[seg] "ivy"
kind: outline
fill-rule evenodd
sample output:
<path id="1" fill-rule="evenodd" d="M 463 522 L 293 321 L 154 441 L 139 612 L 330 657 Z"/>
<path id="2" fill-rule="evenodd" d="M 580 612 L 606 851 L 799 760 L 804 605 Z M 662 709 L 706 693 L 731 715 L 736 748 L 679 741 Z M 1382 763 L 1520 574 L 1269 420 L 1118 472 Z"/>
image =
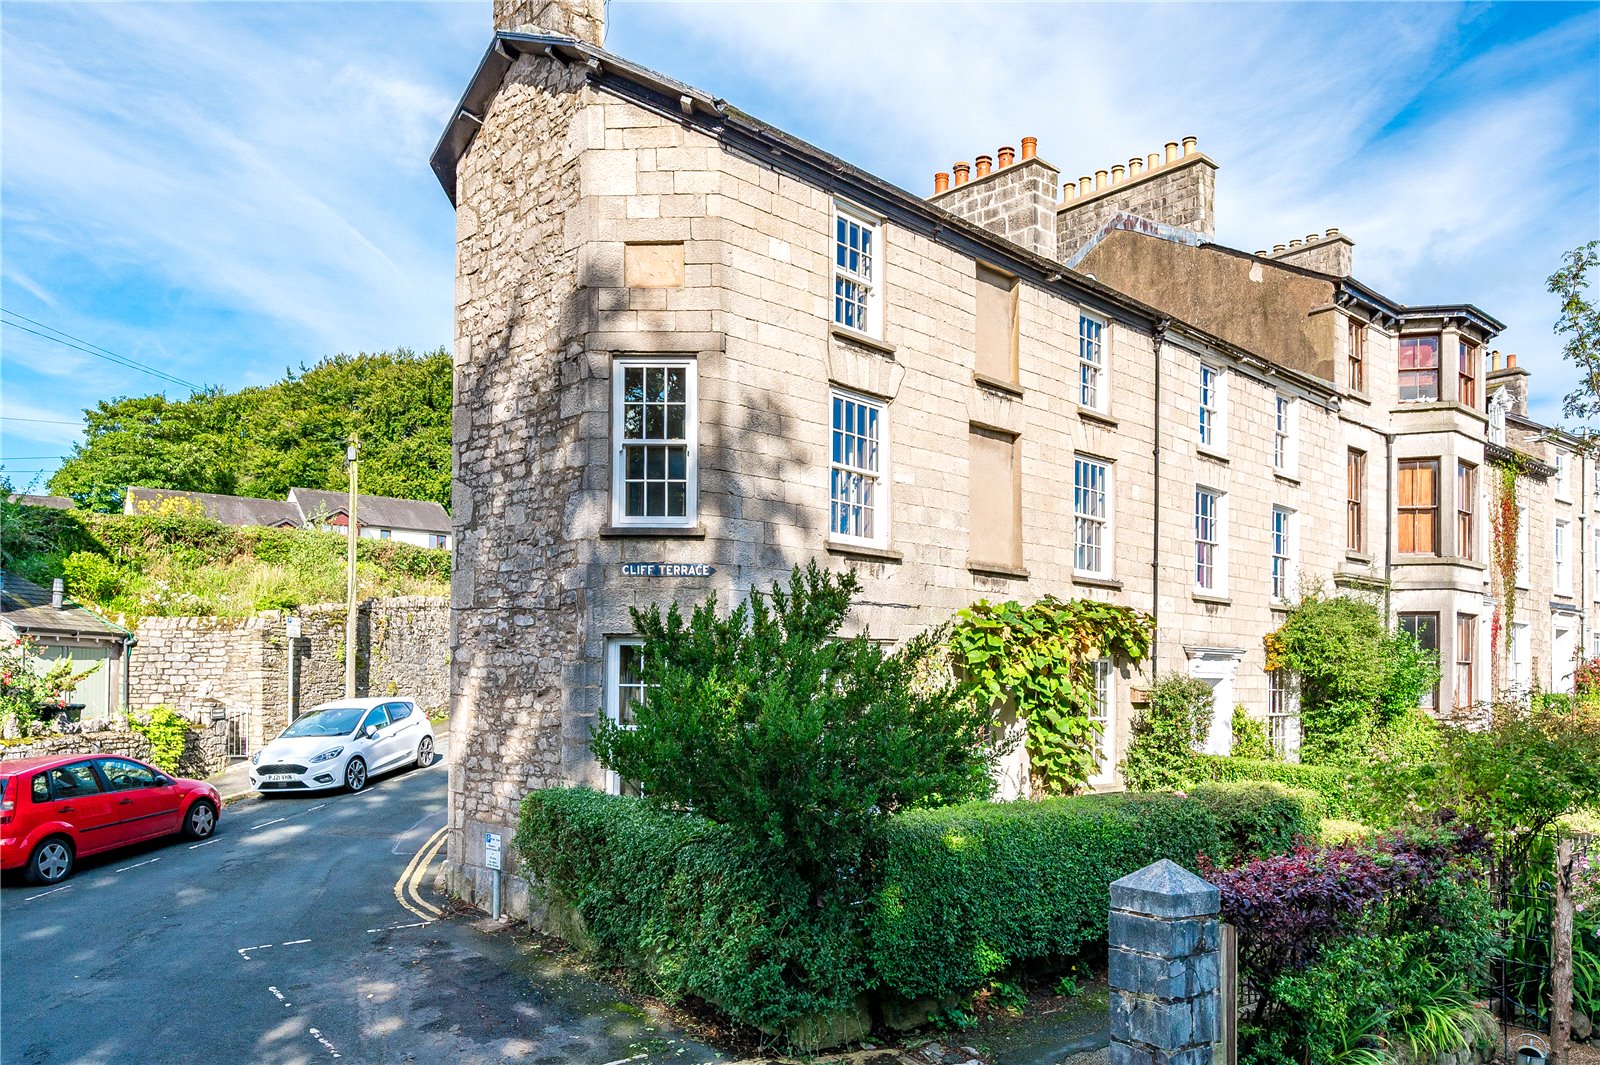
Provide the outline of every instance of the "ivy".
<path id="1" fill-rule="evenodd" d="M 1492 690 L 1499 691 L 1500 648 L 1502 634 L 1510 632 L 1515 620 L 1515 600 L 1517 569 L 1517 544 L 1519 537 L 1519 515 L 1517 502 L 1519 462 L 1504 462 L 1497 467 L 1498 481 L 1492 531 L 1492 547 L 1493 561 L 1499 580 L 1499 602 L 1494 613 L 1491 635 Z"/>
<path id="2" fill-rule="evenodd" d="M 964 687 L 983 705 L 995 708 L 1010 700 L 1026 728 L 1026 744 L 1034 784 L 1045 793 L 1068 793 L 1081 789 L 1095 769 L 1094 749 L 1101 727 L 1095 716 L 1095 691 L 1091 662 L 1103 658 L 1137 663 L 1148 656 L 1155 621 L 1148 615 L 1130 608 L 1089 600 L 1064 601 L 1049 595 L 1028 606 L 1012 601 L 996 605 L 983 600 L 959 612 L 949 638 L 954 660 L 964 679 Z"/>

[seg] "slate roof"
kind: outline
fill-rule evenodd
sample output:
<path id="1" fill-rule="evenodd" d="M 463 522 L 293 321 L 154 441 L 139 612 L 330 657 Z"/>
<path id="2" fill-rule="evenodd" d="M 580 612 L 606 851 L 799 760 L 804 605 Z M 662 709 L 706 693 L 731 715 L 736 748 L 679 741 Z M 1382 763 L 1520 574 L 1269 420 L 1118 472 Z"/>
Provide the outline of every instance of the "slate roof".
<path id="1" fill-rule="evenodd" d="M 139 514 L 139 503 L 159 504 L 162 500 L 175 498 L 191 500 L 201 505 L 207 516 L 221 523 L 234 526 L 275 526 L 287 524 L 297 527 L 303 523 L 299 510 L 290 503 L 282 501 L 208 493 L 171 490 L 130 486 L 125 494 L 124 513 Z"/>
<path id="2" fill-rule="evenodd" d="M 13 503 L 29 506 L 62 510 L 72 510 L 75 505 L 72 499 L 64 496 L 25 494 L 15 494 L 10 497 Z"/>
<path id="3" fill-rule="evenodd" d="M 8 572 L 0 571 L 0 619 L 20 631 L 33 635 L 70 635 L 121 639 L 129 635 L 128 631 L 73 603 L 69 598 L 60 610 L 52 606 L 52 596 L 49 590 Z"/>
<path id="4" fill-rule="evenodd" d="M 443 507 L 435 502 L 361 494 L 358 498 L 358 521 L 364 526 L 438 533 L 451 533 L 451 519 Z M 292 488 L 289 493 L 289 499 L 307 519 L 319 514 L 333 515 L 345 513 L 347 506 L 347 492 Z"/>

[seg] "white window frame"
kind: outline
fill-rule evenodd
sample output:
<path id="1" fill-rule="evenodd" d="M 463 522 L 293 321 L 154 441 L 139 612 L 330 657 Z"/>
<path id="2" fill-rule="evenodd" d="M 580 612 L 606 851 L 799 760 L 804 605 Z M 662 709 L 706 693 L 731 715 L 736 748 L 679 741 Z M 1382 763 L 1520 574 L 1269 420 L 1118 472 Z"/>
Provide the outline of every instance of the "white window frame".
<path id="1" fill-rule="evenodd" d="M 1507 633 L 1507 650 L 1506 657 L 1508 668 L 1505 687 L 1510 692 L 1525 692 L 1532 686 L 1531 627 L 1528 621 L 1513 621 Z"/>
<path id="2" fill-rule="evenodd" d="M 1196 568 L 1193 575 L 1193 589 L 1198 594 L 1222 597 L 1227 595 L 1227 494 L 1220 490 L 1197 484 L 1194 495 L 1194 535 Z M 1213 539 L 1209 541 L 1201 539 L 1201 499 L 1202 495 L 1211 497 L 1213 504 Z M 1204 543 L 1210 547 L 1210 584 L 1202 584 L 1201 573 L 1200 548 Z"/>
<path id="3" fill-rule="evenodd" d="M 1096 767 L 1086 782 L 1091 786 L 1105 786 L 1116 782 L 1116 729 L 1115 725 L 1116 693 L 1114 664 L 1111 659 L 1103 658 L 1090 662 L 1094 686 L 1095 702 L 1089 720 L 1100 722 L 1102 727 L 1098 737 L 1091 741 L 1092 754 L 1096 761 Z"/>
<path id="4" fill-rule="evenodd" d="M 1078 361 L 1079 377 L 1078 404 L 1081 408 L 1102 413 L 1108 410 L 1110 397 L 1108 368 L 1105 353 L 1105 343 L 1109 328 L 1107 320 L 1080 310 Z"/>
<path id="5" fill-rule="evenodd" d="M 1558 448 L 1554 452 L 1555 475 L 1554 480 L 1554 496 L 1557 501 L 1571 502 L 1571 466 L 1567 452 Z"/>
<path id="6" fill-rule="evenodd" d="M 1285 761 L 1297 762 L 1299 758 L 1300 738 L 1300 719 L 1299 690 L 1296 676 L 1288 669 L 1268 671 L 1268 700 L 1266 725 L 1269 742 Z"/>
<path id="7" fill-rule="evenodd" d="M 695 358 L 627 357 L 615 358 L 612 368 L 612 525 L 619 527 L 671 528 L 692 528 L 698 524 L 698 464 L 697 364 Z M 663 446 L 685 446 L 685 514 L 680 517 L 638 515 L 629 517 L 626 512 L 626 447 L 640 443 L 624 439 L 624 400 L 626 371 L 633 368 L 647 369 L 656 368 L 685 369 L 685 437 L 678 441 L 663 437 L 658 442 Z"/>
<path id="8" fill-rule="evenodd" d="M 839 388 L 830 388 L 829 393 L 829 536 L 830 542 L 884 548 L 889 544 L 891 483 L 890 470 L 888 405 L 885 401 Z M 843 432 L 843 426 L 835 422 L 835 412 L 842 405 L 852 405 L 877 414 L 876 470 L 849 464 L 835 458 L 834 445 L 835 437 Z M 835 494 L 835 479 L 840 474 L 871 479 L 873 491 L 873 533 L 869 537 L 839 531 L 835 511 L 838 500 Z"/>
<path id="9" fill-rule="evenodd" d="M 830 318 L 834 327 L 874 339 L 881 339 L 883 334 L 882 293 L 883 288 L 884 254 L 882 235 L 883 219 L 845 203 L 836 201 L 830 222 L 829 240 L 832 282 L 830 294 L 831 311 Z M 869 235 L 868 248 L 865 254 L 867 268 L 864 273 L 839 262 L 840 251 L 839 228 L 842 220 L 847 226 L 854 225 Z M 862 302 L 867 327 L 847 324 L 842 309 L 840 290 L 841 281 L 857 285 L 865 289 L 865 298 Z"/>
<path id="10" fill-rule="evenodd" d="M 1274 506 L 1270 514 L 1269 543 L 1271 560 L 1270 583 L 1270 593 L 1273 600 L 1280 603 L 1287 602 L 1291 599 L 1297 574 L 1297 541 L 1296 512 L 1289 507 Z M 1281 517 L 1282 521 L 1281 534 L 1278 524 Z"/>
<path id="11" fill-rule="evenodd" d="M 604 656 L 604 684 L 603 709 L 608 719 L 624 728 L 633 727 L 622 724 L 622 705 L 621 664 L 623 647 L 643 648 L 644 640 L 638 637 L 611 637 L 606 640 Z M 614 795 L 623 794 L 622 781 L 616 772 L 607 770 L 606 793 Z M 644 690 L 649 685 L 639 684 L 639 689 Z"/>
<path id="12" fill-rule="evenodd" d="M 1600 525 L 1592 526 L 1591 559 L 1591 598 L 1600 603 Z"/>
<path id="13" fill-rule="evenodd" d="M 1223 368 L 1202 361 L 1198 378 L 1197 413 L 1197 431 L 1200 449 L 1221 455 L 1226 453 L 1226 400 L 1227 396 L 1226 373 Z M 1208 374 L 1210 385 L 1208 389 Z"/>
<path id="14" fill-rule="evenodd" d="M 1296 473 L 1298 465 L 1298 404 L 1295 398 L 1281 393 L 1274 393 L 1273 463 L 1275 472 L 1291 476 Z"/>
<path id="15" fill-rule="evenodd" d="M 1081 576 L 1110 579 L 1114 570 L 1114 517 L 1113 464 L 1103 459 L 1087 455 L 1074 455 L 1073 464 L 1074 541 L 1073 548 L 1074 573 Z M 1082 503 L 1086 494 L 1093 495 L 1094 488 L 1079 486 L 1080 468 L 1092 471 L 1097 468 L 1100 474 L 1101 513 L 1097 516 L 1085 512 Z M 1086 523 L 1091 524 L 1098 523 L 1099 541 L 1097 546 L 1100 565 L 1096 568 L 1087 568 L 1079 564 L 1084 545 L 1082 535 Z"/>
<path id="16" fill-rule="evenodd" d="M 1572 572 L 1569 543 L 1570 523 L 1564 519 L 1558 519 L 1553 522 L 1552 531 L 1552 550 L 1554 586 L 1556 595 L 1572 596 Z"/>

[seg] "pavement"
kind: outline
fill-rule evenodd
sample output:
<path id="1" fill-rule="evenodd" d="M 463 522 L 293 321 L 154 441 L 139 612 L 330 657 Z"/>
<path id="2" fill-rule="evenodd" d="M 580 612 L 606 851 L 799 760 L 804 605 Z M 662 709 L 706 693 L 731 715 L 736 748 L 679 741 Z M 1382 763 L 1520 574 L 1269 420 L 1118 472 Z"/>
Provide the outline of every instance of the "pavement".
<path id="1" fill-rule="evenodd" d="M 73 878 L 54 889 L 9 882 L 0 892 L 0 1059 L 4 1065 L 311 1065 L 315 1063 L 583 1063 L 712 1062 L 722 1055 L 684 1036 L 650 1009 L 546 955 L 521 948 L 515 935 L 475 913 L 458 913 L 431 890 L 445 821 L 447 772 L 443 761 L 377 779 L 363 793 L 237 799 L 225 808 L 216 836 L 202 843 L 161 841 L 83 860 Z"/>

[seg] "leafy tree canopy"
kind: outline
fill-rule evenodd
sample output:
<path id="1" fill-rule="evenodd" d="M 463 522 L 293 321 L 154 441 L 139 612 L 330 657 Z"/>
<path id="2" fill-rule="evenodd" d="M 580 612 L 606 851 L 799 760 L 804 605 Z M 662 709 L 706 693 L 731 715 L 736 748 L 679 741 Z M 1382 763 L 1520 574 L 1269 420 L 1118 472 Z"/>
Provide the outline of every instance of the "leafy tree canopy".
<path id="1" fill-rule="evenodd" d="M 362 438 L 361 488 L 369 493 L 450 503 L 452 360 L 444 349 L 420 355 L 404 349 L 388 353 L 333 356 L 312 367 L 287 372 L 282 382 L 228 393 L 216 388 L 174 401 L 159 395 L 108 400 L 85 412 L 85 439 L 50 480 L 49 488 L 97 511 L 118 511 L 129 485 L 282 499 L 292 486 L 336 490 L 348 487 L 343 462 L 346 437 L 354 429 Z"/>
<path id="2" fill-rule="evenodd" d="M 1562 267 L 1547 279 L 1548 290 L 1562 299 L 1562 310 L 1555 327 L 1556 333 L 1567 336 L 1562 355 L 1580 371 L 1580 385 L 1564 398 L 1564 415 L 1587 421 L 1600 414 L 1600 312 L 1587 294 L 1594 284 L 1589 274 L 1600 264 L 1600 240 L 1590 242 L 1564 254 Z"/>

